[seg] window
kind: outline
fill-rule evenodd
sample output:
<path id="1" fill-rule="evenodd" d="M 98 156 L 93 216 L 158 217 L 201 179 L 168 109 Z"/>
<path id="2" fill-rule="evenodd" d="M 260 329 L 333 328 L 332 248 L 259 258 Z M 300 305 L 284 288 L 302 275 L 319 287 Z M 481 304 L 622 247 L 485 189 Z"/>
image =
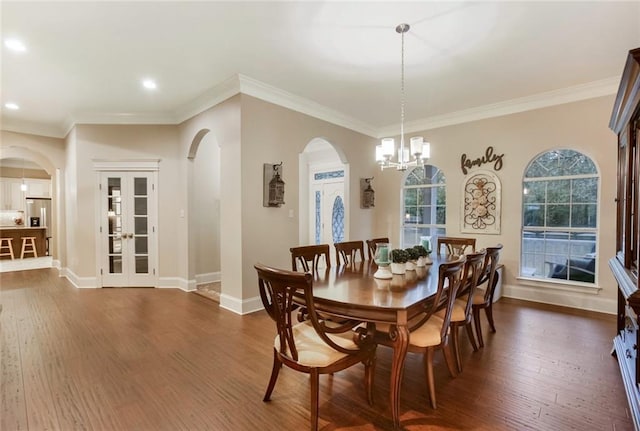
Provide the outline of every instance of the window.
<path id="1" fill-rule="evenodd" d="M 402 248 L 413 246 L 421 243 L 421 237 L 428 236 L 433 238 L 445 235 L 446 206 L 445 176 L 439 168 L 431 165 L 426 165 L 422 167 L 417 167 L 410 170 L 405 179 L 403 190 Z"/>
<path id="2" fill-rule="evenodd" d="M 598 189 L 599 179 L 595 165 L 590 158 L 576 151 L 570 150 L 553 150 L 540 155 L 530 163 L 525 172 L 523 183 L 523 211 L 522 248 L 520 276 L 574 282 L 595 283 L 597 239 Z"/>

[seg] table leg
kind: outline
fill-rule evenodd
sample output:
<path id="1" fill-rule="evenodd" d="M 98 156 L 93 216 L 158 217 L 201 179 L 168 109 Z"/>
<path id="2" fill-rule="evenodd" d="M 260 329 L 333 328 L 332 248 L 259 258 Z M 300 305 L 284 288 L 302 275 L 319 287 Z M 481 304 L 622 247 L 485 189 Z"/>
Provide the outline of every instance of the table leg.
<path id="1" fill-rule="evenodd" d="M 400 400 L 400 391 L 403 375 L 404 363 L 409 344 L 409 332 L 406 325 L 392 326 L 389 334 L 393 344 L 393 354 L 391 372 L 390 392 L 392 420 L 396 429 L 400 428 L 399 412 Z"/>

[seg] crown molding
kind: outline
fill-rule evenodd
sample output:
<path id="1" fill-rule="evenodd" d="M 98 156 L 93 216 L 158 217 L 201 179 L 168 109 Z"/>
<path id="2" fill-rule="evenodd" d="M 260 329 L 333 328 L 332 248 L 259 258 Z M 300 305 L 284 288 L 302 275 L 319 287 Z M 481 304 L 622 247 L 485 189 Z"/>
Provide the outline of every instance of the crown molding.
<path id="1" fill-rule="evenodd" d="M 610 95 L 617 93 L 620 77 L 616 76 L 606 79 L 529 96 L 454 112 L 405 123 L 405 133 L 413 133 L 448 126 L 507 115 L 594 98 Z M 377 138 L 398 135 L 399 124 L 386 127 L 378 130 Z"/>
<path id="2" fill-rule="evenodd" d="M 175 124 L 181 123 L 219 104 L 241 92 L 241 86 L 240 75 L 234 75 L 221 83 L 211 88 L 201 95 L 177 109 L 174 115 L 175 119 Z"/>
<path id="3" fill-rule="evenodd" d="M 320 104 L 309 99 L 304 98 L 272 86 L 243 75 L 238 75 L 240 80 L 240 92 L 280 106 L 290 109 L 333 124 L 370 136 L 376 136 L 376 128 L 366 123 Z"/>
<path id="4" fill-rule="evenodd" d="M 394 136 L 398 134 L 399 124 L 378 128 L 307 99 L 277 88 L 243 75 L 235 75 L 172 112 L 154 113 L 145 112 L 117 113 L 82 113 L 68 117 L 60 127 L 16 120 L 12 121 L 4 120 L 0 128 L 8 131 L 54 137 L 63 139 L 78 124 L 141 124 L 174 125 L 183 122 L 240 93 L 248 95 L 372 137 Z M 617 93 L 620 77 L 617 76 L 585 84 L 454 112 L 405 123 L 405 133 L 411 133 L 501 116 L 604 96 Z"/>

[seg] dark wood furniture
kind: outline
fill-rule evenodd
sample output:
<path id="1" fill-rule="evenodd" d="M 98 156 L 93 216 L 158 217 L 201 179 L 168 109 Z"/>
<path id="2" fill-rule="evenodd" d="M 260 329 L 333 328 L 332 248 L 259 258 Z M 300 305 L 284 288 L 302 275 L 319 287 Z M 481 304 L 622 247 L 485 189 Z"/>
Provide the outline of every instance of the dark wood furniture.
<path id="1" fill-rule="evenodd" d="M 465 262 L 465 256 L 460 256 L 457 260 L 439 265 L 436 291 L 430 305 L 424 308 L 423 312 L 411 319 L 409 325 L 409 337 L 407 351 L 424 355 L 424 364 L 426 381 L 431 407 L 435 410 L 437 406 L 436 401 L 433 365 L 434 354 L 436 350 L 442 350 L 445 358 L 446 363 L 452 376 L 456 375 L 449 343 L 449 326 L 454 303 L 459 289 L 463 281 L 463 270 Z M 393 326 L 383 324 L 377 326 L 375 337 L 376 343 L 394 347 L 394 335 Z M 442 309 L 442 313 L 436 312 Z"/>
<path id="2" fill-rule="evenodd" d="M 310 375 L 311 387 L 311 429 L 315 431 L 318 427 L 319 393 L 319 374 L 331 374 L 362 362 L 365 366 L 365 383 L 369 405 L 373 404 L 372 392 L 375 363 L 376 346 L 373 342 L 372 334 L 367 334 L 367 330 L 352 331 L 359 322 L 345 323 L 339 327 L 335 325 L 325 325 L 325 321 L 319 318 L 314 306 L 313 289 L 313 276 L 309 273 L 303 273 L 281 270 L 257 264 L 255 268 L 258 274 L 260 297 L 269 316 L 276 322 L 277 334 L 274 343 L 272 372 L 264 398 L 264 402 L 269 401 L 282 365 Z M 296 324 L 292 321 L 295 302 L 293 297 L 302 298 L 306 320 Z"/>
<path id="3" fill-rule="evenodd" d="M 446 237 L 437 237 L 437 246 L 436 253 L 438 254 L 442 252 L 442 247 L 445 246 L 445 254 L 458 255 L 462 255 L 466 252 L 472 251 L 471 252 L 475 251 L 476 242 L 476 238 L 468 238 Z"/>
<path id="4" fill-rule="evenodd" d="M 334 245 L 336 252 L 336 259 L 338 265 L 346 265 L 353 264 L 356 260 L 357 254 L 360 253 L 360 260 L 363 261 L 365 260 L 364 249 L 364 245 L 363 241 L 349 241 L 336 243 Z"/>
<path id="5" fill-rule="evenodd" d="M 462 362 L 459 341 L 459 328 L 464 327 L 474 351 L 479 350 L 473 333 L 472 320 L 472 311 L 473 299 L 484 265 L 486 254 L 486 249 L 481 251 L 467 254 L 463 272 L 466 276 L 466 279 L 461 287 L 462 295 L 455 301 L 452 312 L 450 322 L 451 347 L 458 372 L 462 372 Z M 443 317 L 442 312 L 438 313 Z"/>
<path id="6" fill-rule="evenodd" d="M 378 267 L 374 263 L 360 262 L 354 265 L 337 267 L 322 274 L 316 274 L 313 287 L 316 311 L 331 314 L 336 316 L 366 322 L 389 326 L 390 345 L 393 349 L 390 383 L 390 399 L 392 420 L 396 429 L 400 425 L 399 414 L 400 390 L 405 359 L 409 346 L 409 321 L 420 318 L 434 298 L 438 289 L 439 265 L 456 260 L 450 256 L 434 256 L 432 265 L 425 268 L 418 268 L 413 276 L 396 275 L 390 280 L 379 280 L 372 277 Z"/>
<path id="7" fill-rule="evenodd" d="M 640 297 L 638 273 L 640 256 L 640 234 L 639 230 L 640 194 L 640 47 L 630 51 L 626 61 L 609 126 L 618 135 L 617 210 L 616 237 L 616 256 L 610 259 L 609 264 L 618 285 L 617 334 L 614 339 L 614 352 L 618 360 L 634 423 L 636 429 L 640 429 L 640 357 L 637 352 L 640 341 L 640 333 L 638 329 L 638 321 L 640 313 Z"/>
<path id="8" fill-rule="evenodd" d="M 38 256 L 46 256 L 46 227 L 0 227 L 0 237 L 5 238 L 11 238 L 12 240 L 13 254 L 16 259 L 20 257 L 22 251 L 23 237 L 35 237 L 36 252 Z M 5 258 L 11 259 L 11 257 L 7 255 L 8 256 L 1 256 L 0 258 L 7 259 Z M 33 257 L 33 254 L 29 254 L 24 257 L 29 258 Z"/>
<path id="9" fill-rule="evenodd" d="M 369 256 L 368 259 L 370 260 L 374 260 L 376 248 L 377 248 L 377 244 L 382 243 L 389 243 L 389 238 L 383 237 L 379 238 L 376 238 L 368 240 L 366 240 L 367 247 Z"/>
<path id="10" fill-rule="evenodd" d="M 484 347 L 480 317 L 480 311 L 484 308 L 487 319 L 489 323 L 491 332 L 496 332 L 493 316 L 493 306 L 495 290 L 499 280 L 499 273 L 498 268 L 500 255 L 503 245 L 499 244 L 496 246 L 486 248 L 486 254 L 483 268 L 481 278 L 478 282 L 478 287 L 486 283 L 485 289 L 477 289 L 473 296 L 473 302 L 472 309 L 474 324 L 476 331 L 477 340 L 480 347 Z"/>
<path id="11" fill-rule="evenodd" d="M 315 245 L 294 247 L 290 248 L 292 268 L 293 271 L 301 270 L 305 272 L 314 271 L 318 271 L 318 268 L 323 256 L 324 256 L 325 267 L 330 269 L 331 265 L 330 253 L 329 252 L 330 248 L 328 244 L 321 244 Z"/>

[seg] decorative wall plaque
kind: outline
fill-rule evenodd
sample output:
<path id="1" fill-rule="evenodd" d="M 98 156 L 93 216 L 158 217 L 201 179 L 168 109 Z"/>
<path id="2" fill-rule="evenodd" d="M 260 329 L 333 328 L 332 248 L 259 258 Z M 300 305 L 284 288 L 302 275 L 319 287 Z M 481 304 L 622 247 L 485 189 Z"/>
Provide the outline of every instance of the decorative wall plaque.
<path id="1" fill-rule="evenodd" d="M 462 208 L 463 214 L 462 221 L 461 232 L 468 233 L 500 234 L 501 190 L 501 184 L 499 179 L 496 174 L 490 171 L 479 170 L 470 174 L 465 183 L 463 191 Z"/>
<path id="2" fill-rule="evenodd" d="M 371 184 L 373 177 L 368 178 L 360 178 L 361 202 L 361 208 L 371 208 L 375 206 L 375 191 L 372 189 Z"/>

